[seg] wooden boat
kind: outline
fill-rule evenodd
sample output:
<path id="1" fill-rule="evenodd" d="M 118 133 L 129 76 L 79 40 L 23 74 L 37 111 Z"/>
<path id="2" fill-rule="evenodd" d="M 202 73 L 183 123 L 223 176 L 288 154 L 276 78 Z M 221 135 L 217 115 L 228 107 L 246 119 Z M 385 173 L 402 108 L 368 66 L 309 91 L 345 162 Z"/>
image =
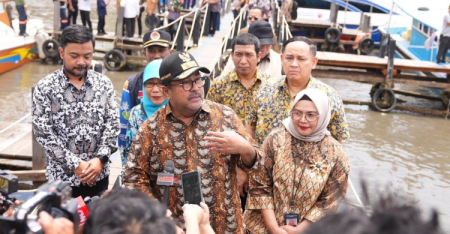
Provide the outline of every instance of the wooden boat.
<path id="1" fill-rule="evenodd" d="M 34 19 L 27 22 L 27 32 L 29 36 L 18 36 L 18 19 L 11 20 L 10 15 L 7 11 L 13 10 L 11 0 L 0 0 L 0 35 L 2 35 L 0 38 L 0 74 L 25 64 L 38 57 L 38 45 L 37 47 L 35 36 L 38 31 L 43 29 L 44 26 L 41 20 Z"/>

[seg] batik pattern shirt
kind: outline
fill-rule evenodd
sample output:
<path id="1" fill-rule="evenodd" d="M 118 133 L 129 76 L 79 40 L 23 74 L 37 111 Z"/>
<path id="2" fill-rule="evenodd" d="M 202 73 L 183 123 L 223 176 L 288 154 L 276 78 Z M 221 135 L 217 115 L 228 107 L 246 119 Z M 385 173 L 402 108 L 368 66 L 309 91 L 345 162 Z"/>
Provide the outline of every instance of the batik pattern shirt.
<path id="1" fill-rule="evenodd" d="M 253 113 L 257 110 L 252 110 L 252 108 L 255 108 L 254 100 L 256 93 L 260 86 L 266 82 L 270 77 L 266 73 L 262 73 L 257 70 L 255 80 L 248 90 L 241 82 L 235 70 L 215 79 L 212 84 L 208 94 L 208 99 L 215 102 L 225 105 L 233 109 L 240 119 L 244 124 L 247 117 L 250 113 Z"/>
<path id="2" fill-rule="evenodd" d="M 82 160 L 87 161 L 100 156 L 109 156 L 117 150 L 116 141 L 119 131 L 119 119 L 115 93 L 113 86 L 108 77 L 88 69 L 86 80 L 80 90 L 71 84 L 63 73 L 63 69 L 59 69 L 38 82 L 33 92 L 32 115 L 33 129 L 37 141 L 44 147 L 46 156 L 46 177 L 48 181 L 59 180 L 70 182 L 71 186 L 79 186 L 81 181 L 74 171 L 79 165 Z M 105 163 L 97 182 L 109 175 L 109 164 Z"/>
<path id="3" fill-rule="evenodd" d="M 265 85 L 261 86 L 256 95 L 256 107 L 252 109 L 257 111 L 247 117 L 247 124 L 256 127 L 255 134 L 255 140 L 257 144 L 261 144 L 266 136 L 273 130 L 282 126 L 282 121 L 289 116 L 290 106 L 295 97 L 291 96 L 287 85 L 285 76 L 282 76 L 276 79 L 272 79 Z M 344 107 L 341 99 L 338 93 L 333 88 L 318 80 L 312 77 L 311 78 L 306 88 L 313 88 L 325 91 L 329 99 L 331 112 L 331 119 L 327 128 L 335 139 L 340 140 L 348 139 L 350 136 L 346 120 Z"/>
<path id="4" fill-rule="evenodd" d="M 121 157 L 122 161 L 122 165 L 125 165 L 127 161 L 128 153 L 129 152 L 132 141 L 133 140 L 136 133 L 144 121 L 148 118 L 143 108 L 142 104 L 136 106 L 131 110 L 128 122 L 128 125 L 126 133 L 126 144 L 123 151 L 123 157 Z"/>
<path id="5" fill-rule="evenodd" d="M 183 220 L 182 206 L 184 202 L 181 181 L 181 174 L 195 170 L 200 172 L 202 192 L 205 202 L 209 207 L 211 215 L 211 225 L 217 234 L 234 233 L 240 234 L 244 233 L 244 227 L 238 191 L 236 166 L 245 167 L 240 159 L 239 155 L 228 155 L 213 151 L 206 147 L 207 142 L 204 138 L 208 131 L 234 131 L 245 138 L 254 146 L 254 142 L 237 116 L 230 107 L 205 100 L 199 112 L 188 126 L 173 115 L 169 104 L 162 107 L 142 124 L 133 141 L 123 175 L 125 187 L 140 190 L 159 200 L 162 200 L 164 187 L 156 184 L 157 174 L 163 172 L 166 161 L 171 159 L 174 163 L 174 174 L 178 181 L 170 190 L 169 197 L 169 208 L 175 217 Z M 258 155 L 259 151 L 255 149 Z"/>
<path id="6" fill-rule="evenodd" d="M 255 234 L 268 233 L 260 209 L 273 209 L 279 226 L 284 225 L 284 215 L 288 213 L 299 214 L 299 221 L 306 219 L 313 222 L 317 221 L 328 213 L 335 211 L 340 201 L 346 194 L 350 169 L 348 159 L 340 143 L 330 136 L 326 136 L 320 142 L 305 142 L 295 138 L 283 128 L 272 132 L 267 138 L 262 146 L 263 156 L 249 172 L 249 191 L 244 218 L 247 228 Z"/>

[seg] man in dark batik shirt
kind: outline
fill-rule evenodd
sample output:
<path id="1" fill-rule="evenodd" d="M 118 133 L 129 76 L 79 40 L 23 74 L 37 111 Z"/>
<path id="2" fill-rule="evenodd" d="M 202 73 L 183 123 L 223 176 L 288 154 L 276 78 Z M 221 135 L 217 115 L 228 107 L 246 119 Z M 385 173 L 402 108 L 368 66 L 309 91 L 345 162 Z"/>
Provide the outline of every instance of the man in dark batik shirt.
<path id="1" fill-rule="evenodd" d="M 237 182 L 236 165 L 245 169 L 252 166 L 259 154 L 252 139 L 234 111 L 229 107 L 204 99 L 204 88 L 206 77 L 201 77 L 200 72 L 209 73 L 208 69 L 199 67 L 193 56 L 186 52 L 175 52 L 166 57 L 161 64 L 160 73 L 161 81 L 164 86 L 164 92 L 169 98 L 169 103 L 161 108 L 142 124 L 132 143 L 124 173 L 124 183 L 126 187 L 140 190 L 161 201 L 164 187 L 156 185 L 157 174 L 163 171 L 164 166 L 167 160 L 175 161 L 175 176 L 181 183 L 181 174 L 195 170 L 200 172 L 202 192 L 206 204 L 210 207 L 211 218 L 211 225 L 217 234 L 234 233 L 241 234 L 245 231 L 240 204 Z M 170 190 L 168 207 L 176 218 L 182 219 L 183 191 L 180 183 L 176 183 L 174 188 Z"/>
<path id="2" fill-rule="evenodd" d="M 115 93 L 113 86 L 109 78 L 102 74 L 89 69 L 94 51 L 93 38 L 92 33 L 86 27 L 78 25 L 70 25 L 61 34 L 61 48 L 59 48 L 60 55 L 64 62 L 63 67 L 39 81 L 34 90 L 32 108 L 32 116 L 33 128 L 37 141 L 44 147 L 46 156 L 46 177 L 48 181 L 57 180 L 67 181 L 72 186 L 72 197 L 82 196 L 82 197 L 99 195 L 108 188 L 109 168 L 109 156 L 117 150 L 116 141 L 119 131 L 119 119 Z"/>

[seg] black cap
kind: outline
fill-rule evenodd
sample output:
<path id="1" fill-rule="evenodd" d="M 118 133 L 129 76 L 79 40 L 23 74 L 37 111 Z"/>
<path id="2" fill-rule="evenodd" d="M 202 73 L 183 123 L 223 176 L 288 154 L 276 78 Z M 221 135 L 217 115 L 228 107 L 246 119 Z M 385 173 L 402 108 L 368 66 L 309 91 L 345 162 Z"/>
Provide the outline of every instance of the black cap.
<path id="1" fill-rule="evenodd" d="M 189 77 L 194 73 L 198 71 L 205 73 L 210 73 L 209 69 L 204 67 L 200 67 L 193 56 L 189 53 L 184 51 L 177 51 L 170 54 L 164 58 L 161 64 L 159 72 L 161 81 L 164 85 L 168 83 L 173 80 L 181 80 L 185 79 Z"/>
<path id="2" fill-rule="evenodd" d="M 265 21 L 256 21 L 251 24 L 248 30 L 248 33 L 250 33 L 256 36 L 259 40 L 261 45 L 276 45 L 273 35 L 272 27 L 271 27 L 270 23 L 269 23 Z"/>
<path id="3" fill-rule="evenodd" d="M 156 45 L 164 47 L 169 47 L 171 44 L 172 39 L 171 38 L 170 34 L 165 31 L 161 30 L 155 30 L 148 32 L 144 35 L 143 40 L 143 47 L 145 48 L 151 46 Z"/>

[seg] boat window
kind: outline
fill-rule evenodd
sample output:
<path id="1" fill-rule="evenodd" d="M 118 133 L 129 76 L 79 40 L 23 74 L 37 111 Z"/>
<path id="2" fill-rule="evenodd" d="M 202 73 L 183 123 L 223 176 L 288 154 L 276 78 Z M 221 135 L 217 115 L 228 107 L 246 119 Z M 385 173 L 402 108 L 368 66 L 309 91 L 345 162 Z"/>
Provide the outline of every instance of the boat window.
<path id="1" fill-rule="evenodd" d="M 423 25 L 423 30 L 422 30 L 425 34 L 429 35 L 429 27 L 425 25 Z"/>

